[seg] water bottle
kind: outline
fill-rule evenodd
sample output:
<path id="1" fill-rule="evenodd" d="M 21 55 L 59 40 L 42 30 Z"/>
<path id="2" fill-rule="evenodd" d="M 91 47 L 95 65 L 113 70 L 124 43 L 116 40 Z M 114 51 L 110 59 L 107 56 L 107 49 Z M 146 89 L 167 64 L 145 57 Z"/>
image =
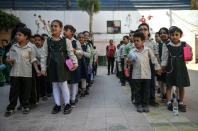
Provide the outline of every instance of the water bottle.
<path id="1" fill-rule="evenodd" d="M 179 115 L 178 106 L 178 102 L 175 94 L 173 94 L 173 112 L 175 116 L 178 116 Z"/>

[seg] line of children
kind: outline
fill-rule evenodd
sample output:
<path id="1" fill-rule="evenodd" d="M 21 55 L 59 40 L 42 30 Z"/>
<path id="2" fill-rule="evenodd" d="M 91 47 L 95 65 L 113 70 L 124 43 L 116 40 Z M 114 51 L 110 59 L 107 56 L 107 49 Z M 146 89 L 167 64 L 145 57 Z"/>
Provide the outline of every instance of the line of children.
<path id="1" fill-rule="evenodd" d="M 159 39 L 157 44 L 150 40 L 149 25 L 145 23 L 139 25 L 138 29 L 133 36 L 135 40 L 134 42 L 135 48 L 130 49 L 130 53 L 128 55 L 128 59 L 130 60 L 128 64 L 132 63 L 133 72 L 131 77 L 132 79 L 130 84 L 131 88 L 132 99 L 133 103 L 137 106 L 137 112 L 149 112 L 148 104 L 152 106 L 156 106 L 159 104 L 156 102 L 155 89 L 155 76 L 157 76 L 157 80 L 159 81 L 159 85 L 161 94 L 161 98 L 162 102 L 167 101 L 167 106 L 168 110 L 173 111 L 172 100 L 172 87 L 176 86 L 178 90 L 178 94 L 177 97 L 179 105 L 179 111 L 186 112 L 186 106 L 183 102 L 185 92 L 184 87 L 190 86 L 190 82 L 188 72 L 185 63 L 184 59 L 183 48 L 187 44 L 185 42 L 181 42 L 180 39 L 183 33 L 181 29 L 175 26 L 171 27 L 169 30 L 164 27 L 159 30 L 158 35 Z M 117 56 L 118 53 L 116 52 L 116 60 L 120 62 L 124 55 L 123 51 L 124 47 L 127 51 L 126 44 L 119 49 L 119 56 Z M 122 67 L 122 74 L 121 79 L 123 75 L 123 65 L 125 68 L 125 62 L 124 65 L 117 64 L 117 70 Z M 149 53 L 144 53 L 148 50 Z M 149 90 L 144 90 L 146 88 Z M 144 36 L 143 38 L 142 33 Z"/>

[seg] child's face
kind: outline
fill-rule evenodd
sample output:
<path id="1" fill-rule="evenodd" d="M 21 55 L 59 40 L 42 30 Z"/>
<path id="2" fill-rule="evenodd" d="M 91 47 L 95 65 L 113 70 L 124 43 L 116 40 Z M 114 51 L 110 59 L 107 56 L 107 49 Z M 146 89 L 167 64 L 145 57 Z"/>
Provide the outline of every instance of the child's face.
<path id="1" fill-rule="evenodd" d="M 20 44 L 21 43 L 27 41 L 27 36 L 26 36 L 22 33 L 21 32 L 17 32 L 16 35 L 17 42 Z"/>
<path id="2" fill-rule="evenodd" d="M 169 37 L 167 32 L 164 30 L 162 30 L 158 33 L 160 33 L 160 37 L 162 41 L 164 41 L 168 40 Z"/>
<path id="3" fill-rule="evenodd" d="M 128 39 L 124 37 L 123 40 L 124 44 L 128 44 L 129 42 L 129 40 Z"/>
<path id="4" fill-rule="evenodd" d="M 63 33 L 65 37 L 72 38 L 73 34 L 73 32 L 69 29 L 63 31 L 65 32 Z"/>
<path id="5" fill-rule="evenodd" d="M 85 34 L 84 32 L 84 37 L 86 41 L 89 40 L 89 35 L 90 35 L 87 31 Z"/>
<path id="6" fill-rule="evenodd" d="M 155 40 L 158 44 L 161 40 L 159 34 L 155 34 Z"/>
<path id="7" fill-rule="evenodd" d="M 42 39 L 39 37 L 35 37 L 35 45 L 38 47 L 42 47 Z"/>
<path id="8" fill-rule="evenodd" d="M 174 44 L 178 44 L 180 40 L 180 39 L 182 36 L 180 32 L 175 31 L 174 33 L 170 34 L 170 38 L 171 40 Z"/>
<path id="9" fill-rule="evenodd" d="M 141 49 L 144 45 L 144 41 L 140 39 L 142 38 L 138 37 L 134 37 L 134 42 L 135 46 L 137 49 Z"/>
<path id="10" fill-rule="evenodd" d="M 133 33 L 130 33 L 129 36 L 131 44 L 132 42 L 133 44 Z"/>
<path id="11" fill-rule="evenodd" d="M 139 28 L 142 33 L 143 33 L 146 38 L 147 38 L 149 34 L 149 30 L 147 26 L 143 25 L 141 26 L 139 27 L 141 28 Z"/>
<path id="12" fill-rule="evenodd" d="M 62 30 L 62 29 L 59 24 L 58 22 L 53 22 L 51 25 L 51 31 L 52 35 L 60 35 Z"/>
<path id="13" fill-rule="evenodd" d="M 79 42 L 82 44 L 84 44 L 85 39 L 83 34 L 80 34 L 78 37 Z"/>
<path id="14" fill-rule="evenodd" d="M 31 43 L 35 43 L 35 38 L 33 37 L 31 37 L 30 40 Z"/>

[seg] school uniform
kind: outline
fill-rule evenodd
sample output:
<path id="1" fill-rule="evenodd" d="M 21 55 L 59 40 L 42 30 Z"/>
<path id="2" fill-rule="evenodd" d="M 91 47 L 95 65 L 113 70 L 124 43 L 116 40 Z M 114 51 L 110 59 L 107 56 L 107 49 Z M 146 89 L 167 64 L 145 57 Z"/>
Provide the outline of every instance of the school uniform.
<path id="1" fill-rule="evenodd" d="M 83 51 L 83 55 L 81 59 L 79 59 L 80 70 L 81 74 L 81 87 L 83 91 L 83 93 L 85 92 L 86 88 L 86 80 L 88 76 L 88 68 L 90 60 L 91 52 L 90 48 L 87 44 L 83 43 L 85 44 L 81 44 L 81 47 Z"/>
<path id="2" fill-rule="evenodd" d="M 189 75 L 187 69 L 186 64 L 183 58 L 183 48 L 185 45 L 185 43 L 181 42 L 176 45 L 174 44 L 170 41 L 168 44 L 163 46 L 162 58 L 162 62 L 161 64 L 162 66 L 166 66 L 166 82 L 167 86 L 175 86 L 179 88 L 182 87 L 186 87 L 190 86 L 190 82 Z"/>
<path id="3" fill-rule="evenodd" d="M 165 45 L 169 43 L 169 41 L 165 42 L 161 42 L 163 41 L 159 42 L 158 46 L 159 56 L 160 64 L 162 61 L 161 56 L 162 58 L 162 51 L 164 43 Z M 157 81 L 161 81 L 165 83 L 166 81 L 166 74 L 164 71 L 161 75 L 157 75 Z"/>
<path id="4" fill-rule="evenodd" d="M 77 66 L 79 67 L 75 70 L 71 72 L 71 80 L 68 81 L 70 89 L 70 98 L 71 104 L 72 104 L 76 103 L 74 102 L 76 99 L 76 97 L 78 93 L 78 83 L 79 83 L 81 79 L 80 70 L 80 66 Z M 78 43 L 76 39 L 72 38 L 71 41 L 73 49 L 77 50 L 76 51 L 76 54 L 75 54 L 78 59 L 78 64 L 79 62 L 80 64 L 79 59 L 81 56 L 83 51 L 82 50 L 80 43 L 79 42 Z"/>
<path id="5" fill-rule="evenodd" d="M 42 71 L 47 71 L 47 75 L 50 82 L 52 82 L 53 92 L 53 94 L 56 105 L 60 106 L 61 104 L 60 95 L 61 97 L 60 91 L 62 91 L 64 102 L 65 105 L 69 104 L 70 97 L 69 90 L 67 85 L 67 81 L 72 79 L 71 78 L 70 72 L 69 70 L 65 64 L 65 60 L 70 57 L 73 61 L 73 63 L 78 64 L 78 62 L 76 56 L 74 55 L 72 45 L 70 40 L 63 37 L 61 37 L 57 39 L 49 38 L 44 42 L 43 49 L 43 54 L 41 58 L 41 67 Z"/>
<path id="6" fill-rule="evenodd" d="M 138 106 L 139 105 L 148 105 L 149 101 L 149 88 L 151 76 L 150 59 L 154 66 L 155 70 L 159 70 L 161 68 L 159 64 L 158 63 L 157 59 L 154 54 L 152 50 L 150 48 L 146 47 L 143 47 L 145 48 L 141 51 L 135 48 L 136 49 L 131 50 L 128 56 L 129 59 L 131 59 L 131 55 L 134 54 L 135 54 L 137 58 L 135 62 L 132 63 L 133 67 L 132 75 L 133 85 L 133 86 L 135 90 L 135 100 Z"/>
<path id="7" fill-rule="evenodd" d="M 151 75 L 150 86 L 150 91 L 149 89 L 150 94 L 149 92 L 150 95 L 149 96 L 151 105 L 153 103 L 155 103 L 155 85 L 156 87 L 155 80 L 155 73 L 154 66 L 150 60 Z M 155 56 L 158 56 L 159 54 L 158 47 L 156 43 L 154 41 L 150 40 L 146 40 L 144 44 L 144 46 L 150 48 Z"/>
<path id="8" fill-rule="evenodd" d="M 120 47 L 119 51 L 120 55 L 120 59 L 121 69 L 120 80 L 122 85 L 125 85 L 126 81 L 126 79 L 124 73 L 124 69 L 126 66 L 126 50 L 125 49 L 126 45 L 124 44 L 123 43 Z"/>
<path id="9" fill-rule="evenodd" d="M 33 49 L 30 42 L 28 42 L 26 46 L 21 47 L 18 43 L 13 45 L 12 46 L 10 50 L 9 54 L 11 58 L 15 59 L 15 61 L 13 65 L 12 66 L 10 74 L 11 78 L 10 92 L 9 97 L 10 104 L 7 106 L 7 110 L 14 110 L 16 105 L 17 105 L 18 98 L 20 98 L 20 101 L 23 108 L 27 108 L 29 107 L 29 103 L 30 95 L 32 87 L 32 63 L 36 61 L 37 60 L 34 53 Z"/>

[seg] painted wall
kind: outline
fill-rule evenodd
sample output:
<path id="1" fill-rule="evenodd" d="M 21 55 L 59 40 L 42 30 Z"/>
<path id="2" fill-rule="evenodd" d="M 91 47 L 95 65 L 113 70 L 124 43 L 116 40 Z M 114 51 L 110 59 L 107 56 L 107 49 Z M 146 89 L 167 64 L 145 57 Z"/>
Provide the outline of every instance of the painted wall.
<path id="1" fill-rule="evenodd" d="M 96 33 L 102 33 L 94 35 L 94 39 L 100 55 L 104 55 L 105 51 L 105 47 L 109 39 L 114 39 L 118 44 L 124 34 L 129 32 L 129 30 L 136 30 L 138 26 L 141 22 L 139 20 L 144 16 L 151 28 L 151 33 L 153 34 L 157 31 L 162 27 L 166 27 L 168 28 L 172 25 L 179 26 L 183 31 L 185 35 L 181 39 L 188 42 L 193 48 L 195 51 L 195 34 L 198 34 L 198 10 L 176 11 L 172 11 L 172 19 L 170 19 L 170 10 L 144 10 L 136 11 L 102 11 L 98 13 L 94 16 L 94 20 L 93 31 Z M 88 30 L 88 16 L 86 12 L 78 11 L 16 11 L 6 10 L 6 12 L 12 13 L 19 17 L 20 17 L 21 21 L 25 23 L 29 28 L 31 28 L 33 33 L 36 33 L 38 28 L 37 29 L 36 21 L 39 22 L 38 15 L 41 15 L 41 18 L 46 21 L 51 21 L 55 19 L 60 19 L 64 25 L 68 24 L 72 24 L 77 30 L 77 32 L 82 32 L 80 31 Z M 110 34 L 106 34 L 107 30 L 107 26 L 106 24 L 107 20 L 121 20 L 121 34 L 116 34 L 114 35 Z M 40 21 L 40 28 L 39 33 L 48 33 L 42 29 L 43 25 Z M 149 15 L 151 19 L 148 20 Z M 34 16 L 35 13 L 38 16 Z"/>

